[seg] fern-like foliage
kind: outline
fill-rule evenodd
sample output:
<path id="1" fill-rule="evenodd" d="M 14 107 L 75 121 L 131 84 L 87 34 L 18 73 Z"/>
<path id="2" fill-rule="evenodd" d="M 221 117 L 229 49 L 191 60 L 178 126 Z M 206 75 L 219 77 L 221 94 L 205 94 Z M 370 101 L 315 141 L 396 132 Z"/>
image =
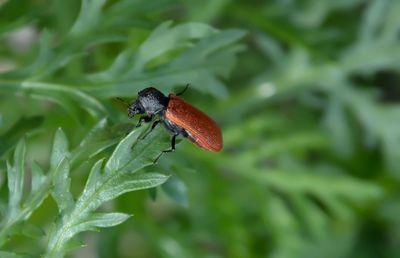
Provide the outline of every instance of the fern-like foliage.
<path id="1" fill-rule="evenodd" d="M 143 132 L 149 128 L 143 127 L 133 131 L 120 142 L 108 160 L 100 159 L 93 165 L 85 186 L 76 201 L 70 190 L 70 179 L 71 161 L 76 157 L 78 152 L 69 150 L 67 137 L 60 128 L 55 135 L 51 158 L 49 172 L 45 174 L 37 163 L 31 165 L 32 177 L 29 197 L 23 200 L 22 195 L 25 185 L 25 141 L 21 140 L 15 150 L 13 164 L 8 164 L 8 178 L 9 198 L 8 207 L 3 207 L 0 235 L 1 245 L 15 234 L 22 233 L 30 236 L 34 233 L 38 236 L 42 231 L 35 226 L 27 224 L 26 221 L 50 193 L 58 205 L 60 216 L 48 236 L 48 243 L 44 257 L 61 257 L 75 246 L 77 242 L 72 240 L 79 232 L 97 230 L 98 228 L 115 226 L 125 221 L 131 215 L 120 213 L 105 213 L 97 212 L 98 208 L 105 202 L 112 200 L 127 192 L 140 190 L 155 187 L 165 182 L 169 177 L 158 173 L 138 173 L 141 169 L 153 164 L 154 160 L 166 146 L 165 135 L 162 130 L 155 130 L 149 138 L 141 139 Z M 93 129 L 80 148 L 85 148 L 85 144 L 101 127 L 102 123 Z M 19 257 L 16 253 L 2 251 L 2 257 Z"/>
<path id="2" fill-rule="evenodd" d="M 6 241 L 14 234 L 19 233 L 25 233 L 23 228 L 30 227 L 35 227 L 32 225 L 28 226 L 25 222 L 29 218 L 33 211 L 35 211 L 49 194 L 52 187 L 52 179 L 55 170 L 51 169 L 46 176 L 38 163 L 33 162 L 31 166 L 31 182 L 27 182 L 25 181 L 26 176 L 25 161 L 26 150 L 25 139 L 21 139 L 17 146 L 14 153 L 14 160 L 13 164 L 7 163 L 7 174 L 9 194 L 9 200 L 7 206 L 2 207 L 2 217 L 0 231 L 0 246 L 3 246 Z M 25 199 L 22 199 L 25 187 L 30 183 L 30 191 Z M 52 159 L 54 159 L 57 154 L 57 149 L 59 149 L 58 143 L 56 142 L 53 147 L 53 155 Z"/>
<path id="3" fill-rule="evenodd" d="M 299 90 L 304 91 L 321 90 L 330 96 L 326 110 L 326 114 L 324 122 L 332 134 L 332 144 L 341 155 L 349 156 L 354 150 L 351 144 L 351 130 L 348 124 L 346 112 L 348 109 L 366 131 L 364 138 L 365 145 L 371 147 L 380 145 L 385 157 L 385 164 L 394 177 L 398 177 L 400 152 L 397 146 L 400 129 L 395 117 L 400 117 L 400 109 L 394 105 L 383 105 L 376 101 L 378 93 L 373 91 L 361 91 L 356 87 L 369 86 L 376 86 L 367 84 L 358 83 L 353 80 L 353 76 L 361 76 L 380 71 L 389 70 L 393 67 L 398 67 L 400 63 L 400 47 L 398 43 L 398 32 L 400 28 L 400 19 L 397 14 L 400 10 L 400 5 L 398 1 L 385 0 L 369 2 L 363 15 L 355 39 L 346 46 L 335 51 L 333 60 L 328 60 L 317 58 L 314 52 L 297 42 L 291 42 L 291 51 L 285 53 L 275 40 L 264 34 L 257 35 L 256 39 L 264 54 L 275 62 L 274 70 L 266 71 L 255 78 L 256 84 L 268 81 L 278 92 L 282 94 Z M 335 9 L 335 3 L 330 8 Z M 386 17 L 383 20 L 377 17 Z"/>
<path id="4" fill-rule="evenodd" d="M 47 236 L 44 257 L 61 257 L 76 244 L 76 235 L 81 232 L 116 225 L 127 219 L 130 215 L 119 213 L 103 213 L 97 210 L 103 203 L 115 199 L 125 192 L 154 187 L 164 182 L 168 177 L 155 173 L 138 174 L 142 169 L 152 164 L 156 155 L 167 146 L 159 129 L 143 140 L 138 140 L 145 128 L 137 129 L 121 141 L 122 132 L 118 128 L 127 115 L 110 104 L 110 99 L 117 96 L 134 97 L 139 90 L 154 85 L 167 94 L 174 87 L 190 83 L 194 89 L 219 98 L 228 97 L 228 92 L 222 80 L 227 78 L 235 65 L 237 53 L 243 50 L 243 46 L 237 43 L 245 34 L 244 30 L 235 29 L 219 30 L 207 24 L 196 22 L 179 22 L 153 20 L 148 18 L 170 9 L 171 2 L 163 0 L 151 2 L 131 1 L 82 0 L 73 2 L 54 1 L 45 12 L 42 3 L 27 1 L 0 1 L 0 49 L 3 59 L 12 60 L 11 68 L 0 72 L 0 130 L 0 171 L 8 171 L 9 201 L 4 201 L 1 206 L 3 212 L 0 231 L 0 248 L 12 250 L 12 240 L 18 238 L 18 233 L 43 235 L 42 231 L 28 223 L 30 217 L 50 195 L 58 205 L 59 217 Z M 47 172 L 35 162 L 25 168 L 25 143 L 18 140 L 24 136 L 31 141 L 31 137 L 52 135 L 59 126 L 53 142 L 53 147 L 43 148 L 51 151 Z M 36 37 L 29 45 L 29 53 L 20 59 L 6 41 L 16 28 L 29 28 Z M 76 189 L 71 180 L 76 170 L 83 170 L 94 163 L 87 183 L 78 196 L 71 195 L 70 188 Z M 166 191 L 174 194 L 187 206 L 187 198 L 182 196 L 186 189 L 182 182 L 175 176 Z M 6 159 L 15 145 L 14 160 L 6 166 Z M 16 257 L 16 253 L 3 251 L 0 257 Z M 115 144 L 119 144 L 110 157 L 108 152 Z M 39 164 L 47 164 L 44 157 Z M 33 181 L 29 181 L 30 170 Z M 37 244 L 36 254 L 40 252 Z"/>
<path id="5" fill-rule="evenodd" d="M 27 222 L 31 215 L 41 204 L 46 199 L 53 189 L 57 192 L 62 191 L 55 187 L 54 177 L 60 179 L 59 171 L 56 166 L 65 158 L 70 159 L 70 164 L 75 166 L 77 162 L 82 162 L 82 155 L 86 160 L 91 158 L 108 147 L 116 143 L 118 139 L 110 137 L 107 133 L 107 123 L 104 118 L 95 126 L 90 130 L 88 134 L 79 145 L 70 153 L 66 150 L 68 149 L 66 137 L 62 130 L 58 130 L 55 136 L 50 158 L 51 162 L 49 170 L 45 174 L 42 168 L 35 162 L 32 162 L 30 168 L 31 179 L 29 182 L 27 179 L 25 164 L 26 149 L 25 138 L 19 141 L 14 152 L 13 164 L 7 162 L 7 174 L 9 195 L 9 199 L 7 204 L 1 206 L 0 247 L 4 245 L 10 238 L 17 234 L 22 234 L 31 237 L 38 237 L 43 235 L 43 231 L 36 226 Z M 25 198 L 23 198 L 24 193 L 24 189 L 30 189 Z"/>
<path id="6" fill-rule="evenodd" d="M 191 22 L 173 26 L 171 22 L 165 22 L 160 25 L 135 49 L 124 49 L 119 53 L 110 67 L 102 71 L 81 71 L 73 76 L 82 76 L 82 82 L 78 84 L 72 84 L 58 83 L 59 78 L 56 73 L 64 72 L 72 62 L 80 61 L 86 57 L 89 50 L 112 42 L 123 42 L 127 39 L 124 31 L 129 29 L 130 24 L 121 25 L 115 14 L 119 12 L 118 17 L 128 16 L 127 21 L 132 15 L 131 10 L 136 10 L 141 4 L 131 1 L 119 1 L 105 8 L 106 1 L 83 0 L 80 13 L 68 32 L 55 45 L 54 40 L 60 36 L 46 29 L 41 34 L 36 58 L 28 65 L 0 75 L 0 93 L 19 94 L 25 94 L 31 97 L 45 99 L 59 104 L 72 116 L 78 121 L 82 122 L 81 108 L 85 110 L 98 120 L 108 113 L 104 105 L 98 100 L 118 96 L 134 96 L 139 90 L 152 85 L 156 85 L 166 92 L 170 91 L 172 87 L 190 82 L 198 90 L 209 93 L 219 97 L 226 97 L 228 93 L 220 78 L 228 76 L 236 61 L 236 55 L 243 47 L 235 43 L 246 34 L 242 30 L 234 29 L 223 31 L 219 31 L 209 25 Z"/>
<path id="7" fill-rule="evenodd" d="M 100 160 L 95 163 L 92 168 L 85 186 L 81 194 L 75 202 L 69 189 L 70 185 L 69 173 L 70 169 L 68 158 L 67 142 L 65 136 L 59 131 L 56 137 L 56 141 L 60 142 L 60 147 L 58 155 L 52 161 L 53 165 L 57 164 L 55 169 L 55 173 L 53 179 L 54 188 L 52 195 L 58 206 L 61 216 L 52 230 L 49 235 L 49 240 L 46 253 L 44 257 L 63 257 L 66 251 L 71 250 L 70 240 L 79 233 L 85 231 L 97 230 L 98 228 L 115 226 L 123 222 L 130 217 L 128 214 L 120 213 L 103 213 L 95 211 L 104 203 L 116 198 L 126 192 L 135 191 L 155 187 L 165 182 L 168 177 L 164 175 L 156 173 L 137 173 L 139 170 L 152 164 L 157 156 L 165 145 L 161 144 L 162 140 L 163 134 L 159 132 L 154 132 L 154 135 L 143 140 L 139 138 L 143 135 L 143 129 L 135 130 L 120 142 L 109 159 L 103 164 L 105 160 Z"/>

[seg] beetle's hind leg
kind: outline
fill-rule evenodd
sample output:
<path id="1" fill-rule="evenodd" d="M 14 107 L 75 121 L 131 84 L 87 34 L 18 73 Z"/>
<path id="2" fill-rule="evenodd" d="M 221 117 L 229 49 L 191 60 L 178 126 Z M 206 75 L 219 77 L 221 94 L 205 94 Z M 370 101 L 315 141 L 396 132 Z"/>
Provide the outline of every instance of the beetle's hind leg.
<path id="1" fill-rule="evenodd" d="M 154 163 L 158 163 L 157 162 L 159 159 L 163 154 L 175 151 L 176 139 L 176 137 L 180 134 L 178 133 L 174 133 L 173 137 L 172 135 L 171 144 L 171 149 L 165 150 L 160 153 L 154 161 Z"/>

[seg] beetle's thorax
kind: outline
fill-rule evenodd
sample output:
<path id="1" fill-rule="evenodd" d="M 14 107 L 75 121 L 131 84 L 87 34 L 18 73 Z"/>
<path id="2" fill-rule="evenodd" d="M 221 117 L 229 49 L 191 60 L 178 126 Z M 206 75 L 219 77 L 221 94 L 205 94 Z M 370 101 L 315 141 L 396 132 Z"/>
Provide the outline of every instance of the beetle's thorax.
<path id="1" fill-rule="evenodd" d="M 169 98 L 159 91 L 156 89 L 151 87 L 143 90 L 139 92 L 137 101 L 141 106 L 147 114 L 151 115 L 156 114 L 160 114 L 165 111 L 168 105 Z"/>

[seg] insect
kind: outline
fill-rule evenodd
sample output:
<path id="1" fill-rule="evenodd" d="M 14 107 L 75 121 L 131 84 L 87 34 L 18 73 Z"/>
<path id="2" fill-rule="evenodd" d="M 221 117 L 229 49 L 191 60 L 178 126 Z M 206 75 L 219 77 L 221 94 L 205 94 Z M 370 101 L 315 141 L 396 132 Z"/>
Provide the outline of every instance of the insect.
<path id="1" fill-rule="evenodd" d="M 161 152 L 154 162 L 158 161 L 162 154 L 174 151 L 175 147 L 176 137 L 180 135 L 188 139 L 201 148 L 211 151 L 219 151 L 223 148 L 223 143 L 221 130 L 214 120 L 201 111 L 179 97 L 187 90 L 189 83 L 182 92 L 176 94 L 170 93 L 168 97 L 154 87 L 145 88 L 138 93 L 138 98 L 133 102 L 128 105 L 128 116 L 131 118 L 137 114 L 143 114 L 135 127 L 139 127 L 143 122 L 150 122 L 157 116 L 150 129 L 149 133 L 160 123 L 172 133 L 171 144 L 171 148 Z"/>

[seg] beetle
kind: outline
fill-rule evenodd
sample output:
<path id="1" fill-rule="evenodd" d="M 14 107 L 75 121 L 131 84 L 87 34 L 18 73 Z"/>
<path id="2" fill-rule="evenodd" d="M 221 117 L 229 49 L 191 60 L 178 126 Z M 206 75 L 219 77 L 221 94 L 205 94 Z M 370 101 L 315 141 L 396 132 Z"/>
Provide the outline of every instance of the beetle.
<path id="1" fill-rule="evenodd" d="M 206 150 L 218 152 L 222 149 L 223 145 L 222 133 L 220 128 L 214 120 L 201 111 L 179 97 L 188 89 L 189 85 L 188 83 L 182 92 L 175 94 L 171 93 L 167 96 L 155 88 L 151 87 L 146 88 L 138 92 L 138 98 L 127 106 L 128 116 L 131 118 L 138 114 L 142 114 L 136 126 L 137 128 L 144 122 L 151 122 L 155 116 L 157 119 L 153 122 L 150 130 L 146 135 L 150 133 L 159 123 L 163 124 L 166 129 L 170 131 L 172 135 L 171 142 L 171 148 L 161 152 L 154 162 L 158 160 L 162 154 L 174 151 L 175 147 L 176 137 L 180 135 L 187 138 L 199 147 Z"/>

